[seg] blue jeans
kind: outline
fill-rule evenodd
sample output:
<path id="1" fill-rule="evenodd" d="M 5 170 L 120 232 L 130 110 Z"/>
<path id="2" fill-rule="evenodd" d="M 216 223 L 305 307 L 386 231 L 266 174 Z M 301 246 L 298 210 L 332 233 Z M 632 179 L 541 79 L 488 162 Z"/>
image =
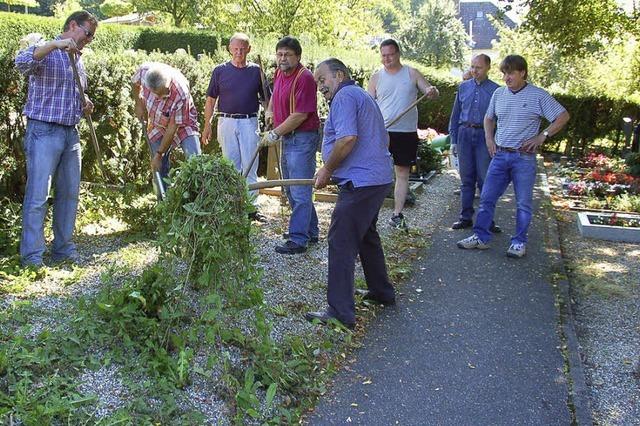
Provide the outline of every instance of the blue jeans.
<path id="1" fill-rule="evenodd" d="M 473 203 L 477 184 L 478 188 L 482 191 L 484 181 L 491 159 L 485 142 L 484 129 L 461 126 L 459 129 L 457 146 L 461 184 L 461 203 L 460 220 L 471 221 L 474 213 Z"/>
<path id="2" fill-rule="evenodd" d="M 316 167 L 316 153 L 319 140 L 319 135 L 317 131 L 305 131 L 299 132 L 295 131 L 283 138 L 282 145 L 283 149 L 282 162 L 283 179 L 311 179 L 315 175 Z M 289 239 L 300 246 L 306 246 L 310 238 L 318 236 L 318 220 L 313 201 L 312 186 L 298 186 L 286 187 L 285 192 L 292 210 L 289 225 Z"/>
<path id="3" fill-rule="evenodd" d="M 510 182 L 513 182 L 516 201 L 516 232 L 511 238 L 511 243 L 526 243 L 528 229 L 532 216 L 532 206 L 533 190 L 536 179 L 536 155 L 517 152 L 498 151 L 490 163 L 481 195 L 479 212 L 473 229 L 480 240 L 486 243 L 493 237 L 489 229 L 492 223 L 497 201 L 507 188 Z"/>
<path id="4" fill-rule="evenodd" d="M 50 186 L 55 186 L 52 226 L 54 238 L 51 251 L 52 259 L 57 261 L 77 255 L 76 248 L 72 241 L 75 224 L 79 193 L 81 166 L 81 148 L 78 132 L 75 126 L 68 126 L 28 119 L 24 142 L 24 148 L 26 160 L 27 182 L 23 206 L 23 222 L 20 249 L 22 263 L 40 265 L 45 251 L 44 222 L 47 210 L 47 202 Z"/>
<path id="5" fill-rule="evenodd" d="M 193 135 L 194 136 L 189 136 L 182 140 L 180 145 L 187 159 L 193 155 L 197 155 L 201 154 L 200 142 L 197 136 Z M 170 170 L 170 154 L 173 147 L 173 143 L 162 158 L 162 164 L 160 174 L 163 180 L 167 178 Z M 152 152 L 154 155 L 160 146 L 161 138 L 150 144 Z"/>

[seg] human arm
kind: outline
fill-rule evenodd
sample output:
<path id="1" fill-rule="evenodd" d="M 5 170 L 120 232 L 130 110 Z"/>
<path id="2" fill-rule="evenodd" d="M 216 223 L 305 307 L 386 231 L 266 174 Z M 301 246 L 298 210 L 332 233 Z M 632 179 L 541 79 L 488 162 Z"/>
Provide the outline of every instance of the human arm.
<path id="1" fill-rule="evenodd" d="M 204 113 L 204 126 L 203 131 L 201 137 L 201 141 L 202 145 L 207 145 L 211 137 L 212 133 L 212 122 L 213 114 L 217 100 L 218 99 L 207 95 L 205 104 Z"/>
<path id="2" fill-rule="evenodd" d="M 376 98 L 376 93 L 378 78 L 378 72 L 375 72 L 371 77 L 368 83 L 367 87 L 367 91 L 375 100 Z"/>
<path id="3" fill-rule="evenodd" d="M 75 41 L 72 39 L 57 39 L 38 45 L 33 45 L 19 51 L 15 59 L 15 65 L 19 72 L 24 75 L 28 75 L 34 72 L 42 65 L 43 61 L 48 54 L 57 49 L 63 49 L 72 52 L 77 52 Z"/>
<path id="4" fill-rule="evenodd" d="M 328 160 L 324 164 L 317 172 L 315 176 L 315 183 L 314 185 L 316 189 L 321 189 L 328 185 L 333 172 L 337 169 L 345 158 L 350 154 L 354 147 L 357 140 L 357 136 L 346 136 L 336 140 Z"/>
<path id="5" fill-rule="evenodd" d="M 522 151 L 532 153 L 536 151 L 538 147 L 542 145 L 546 140 L 547 138 L 552 136 L 556 134 L 566 125 L 570 118 L 570 114 L 565 110 L 557 116 L 555 120 L 544 130 L 534 137 L 525 141 L 521 147 Z M 547 132 L 548 136 L 545 136 L 544 132 Z"/>
<path id="6" fill-rule="evenodd" d="M 418 89 L 430 99 L 434 99 L 439 96 L 439 92 L 437 88 L 429 83 L 423 75 L 419 71 L 414 68 L 409 68 L 412 77 L 416 83 Z"/>
<path id="7" fill-rule="evenodd" d="M 273 106 L 272 104 L 273 100 L 271 97 L 265 108 L 265 124 L 267 129 L 270 129 L 273 125 Z"/>
<path id="8" fill-rule="evenodd" d="M 155 154 L 152 159 L 151 163 L 153 170 L 160 170 L 161 166 L 162 158 L 167 151 L 171 145 L 174 137 L 178 128 L 178 124 L 177 124 L 174 116 L 172 116 L 166 128 L 157 150 Z"/>
<path id="9" fill-rule="evenodd" d="M 459 94 L 461 89 L 459 86 L 458 92 L 456 92 L 449 124 L 449 129 L 451 148 L 454 155 L 457 155 L 457 138 L 461 108 L 460 105 L 460 99 Z"/>
<path id="10" fill-rule="evenodd" d="M 488 116 L 485 116 L 484 121 L 484 128 L 486 144 L 489 153 L 492 158 L 495 155 L 497 148 L 495 141 L 495 135 L 496 121 Z"/>
<path id="11" fill-rule="evenodd" d="M 142 90 L 140 81 L 135 81 L 135 79 L 132 83 L 132 97 L 134 100 L 135 105 L 134 106 L 135 115 L 141 122 L 146 122 L 147 116 L 146 108 L 144 99 L 142 95 Z"/>

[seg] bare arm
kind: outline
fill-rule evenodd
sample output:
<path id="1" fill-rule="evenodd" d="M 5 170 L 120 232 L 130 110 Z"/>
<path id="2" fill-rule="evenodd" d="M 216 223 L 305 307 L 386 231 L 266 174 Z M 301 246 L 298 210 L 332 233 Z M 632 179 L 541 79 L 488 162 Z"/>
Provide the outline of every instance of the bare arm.
<path id="1" fill-rule="evenodd" d="M 285 121 L 275 128 L 274 130 L 277 135 L 282 136 L 287 134 L 296 129 L 306 120 L 310 113 L 297 113 L 297 112 L 289 115 L 285 120 Z"/>
<path id="2" fill-rule="evenodd" d="M 315 187 L 318 189 L 325 187 L 329 182 L 332 174 L 339 166 L 346 157 L 350 154 L 354 147 L 357 140 L 357 136 L 347 136 L 337 140 L 328 160 L 316 174 L 315 179 Z"/>
<path id="3" fill-rule="evenodd" d="M 175 117 L 172 116 L 168 125 L 164 133 L 159 146 L 156 153 L 152 159 L 152 168 L 155 170 L 160 170 L 162 158 L 169 148 L 172 142 L 177 130 L 178 126 L 175 121 Z"/>
<path id="4" fill-rule="evenodd" d="M 376 99 L 376 94 L 378 78 L 378 72 L 375 72 L 371 77 L 368 83 L 367 90 L 368 93 L 375 99 Z"/>
<path id="5" fill-rule="evenodd" d="M 417 70 L 413 68 L 410 68 L 410 73 L 415 81 L 418 89 L 430 99 L 434 99 L 438 97 L 439 93 L 438 89 L 430 84 L 422 74 Z"/>
<path id="6" fill-rule="evenodd" d="M 485 137 L 487 148 L 491 157 L 495 155 L 497 147 L 495 141 L 495 133 L 496 123 L 494 119 L 489 118 L 485 115 L 484 122 L 484 127 Z"/>
<path id="7" fill-rule="evenodd" d="M 566 110 L 558 116 L 547 128 L 546 131 L 550 137 L 556 134 L 566 125 L 570 118 L 570 115 Z M 544 135 L 544 131 L 536 136 L 524 142 L 521 149 L 526 152 L 535 152 L 537 148 L 543 144 L 548 137 Z"/>
<path id="8" fill-rule="evenodd" d="M 204 115 L 204 128 L 201 137 L 201 141 L 202 145 L 207 145 L 211 137 L 212 131 L 212 119 L 214 110 L 216 105 L 217 99 L 209 96 L 207 96 L 205 104 Z"/>

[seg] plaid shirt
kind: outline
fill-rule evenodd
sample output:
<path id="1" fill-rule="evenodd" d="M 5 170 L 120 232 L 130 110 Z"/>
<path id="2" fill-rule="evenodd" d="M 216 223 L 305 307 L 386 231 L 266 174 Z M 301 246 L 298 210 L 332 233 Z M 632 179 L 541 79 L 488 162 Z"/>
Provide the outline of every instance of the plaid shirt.
<path id="1" fill-rule="evenodd" d="M 34 45 L 19 51 L 15 60 L 15 65 L 19 72 L 28 77 L 28 98 L 22 113 L 28 117 L 36 120 L 64 125 L 77 125 L 82 115 L 82 101 L 76 85 L 69 57 L 65 50 L 55 49 L 40 60 L 33 59 L 34 50 L 40 45 Z M 78 71 L 83 87 L 87 87 L 87 77 L 80 55 L 76 55 L 76 62 Z"/>
<path id="2" fill-rule="evenodd" d="M 154 142 L 162 138 L 171 118 L 174 118 L 178 127 L 172 144 L 176 146 L 189 136 L 199 136 L 196 108 L 189 90 L 189 84 L 185 77 L 177 70 L 171 67 L 172 73 L 168 96 L 160 98 L 144 85 L 146 74 L 152 64 L 144 63 L 132 77 L 132 83 L 141 85 L 142 93 L 148 113 L 148 134 L 150 142 Z"/>

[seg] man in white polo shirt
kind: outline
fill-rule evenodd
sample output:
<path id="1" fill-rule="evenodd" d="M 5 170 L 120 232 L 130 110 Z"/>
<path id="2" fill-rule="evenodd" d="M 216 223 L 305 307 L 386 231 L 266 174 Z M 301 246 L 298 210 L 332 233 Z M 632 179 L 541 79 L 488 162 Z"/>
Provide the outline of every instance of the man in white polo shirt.
<path id="1" fill-rule="evenodd" d="M 487 147 L 492 158 L 486 177 L 482 192 L 473 235 L 457 242 L 457 247 L 465 249 L 488 249 L 492 234 L 490 230 L 497 201 L 512 181 L 516 199 L 516 229 L 506 256 L 520 258 L 526 254 L 527 232 L 532 216 L 532 206 L 533 190 L 536 178 L 536 151 L 547 139 L 560 131 L 566 124 L 570 117 L 568 112 L 546 91 L 527 82 L 527 64 L 525 59 L 517 54 L 505 57 L 500 66 L 506 86 L 495 90 L 484 118 L 484 128 Z M 551 124 L 540 133 L 540 124 L 543 117 Z"/>

